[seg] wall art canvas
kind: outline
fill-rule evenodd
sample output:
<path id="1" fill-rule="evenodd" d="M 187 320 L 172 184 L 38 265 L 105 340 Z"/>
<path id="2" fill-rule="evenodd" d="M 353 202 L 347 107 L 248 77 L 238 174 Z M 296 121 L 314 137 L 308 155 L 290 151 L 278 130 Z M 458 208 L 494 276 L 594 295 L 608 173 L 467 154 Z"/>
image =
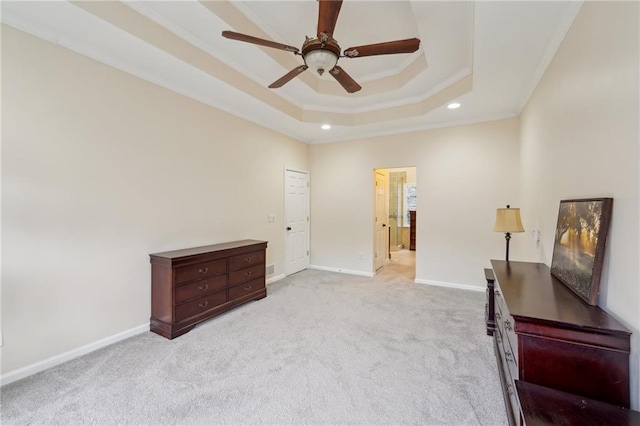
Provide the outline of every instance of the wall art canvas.
<path id="1" fill-rule="evenodd" d="M 608 198 L 565 200 L 560 202 L 552 260 L 551 273 L 588 304 L 593 305 L 597 304 L 598 293 L 607 235 L 611 215 L 613 199 Z"/>

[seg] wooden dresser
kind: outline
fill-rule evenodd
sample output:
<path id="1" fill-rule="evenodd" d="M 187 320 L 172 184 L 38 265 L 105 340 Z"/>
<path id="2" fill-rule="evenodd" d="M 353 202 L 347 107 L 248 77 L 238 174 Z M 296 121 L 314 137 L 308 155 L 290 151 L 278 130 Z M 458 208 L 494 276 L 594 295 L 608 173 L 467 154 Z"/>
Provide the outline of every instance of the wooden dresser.
<path id="1" fill-rule="evenodd" d="M 494 286 L 495 280 L 494 275 L 492 269 L 484 269 L 485 277 L 487 284 L 486 294 L 485 315 L 487 335 L 493 336 L 495 329 L 495 307 Z"/>
<path id="2" fill-rule="evenodd" d="M 522 412 L 515 384 L 518 380 L 627 408 L 630 402 L 629 375 L 630 331 L 598 307 L 588 305 L 577 297 L 550 273 L 550 269 L 542 263 L 536 263 L 492 260 L 494 276 L 494 318 L 487 318 L 487 328 L 491 319 L 495 320 L 494 345 L 510 424 L 522 424 Z"/>
<path id="3" fill-rule="evenodd" d="M 152 270 L 152 298 L 150 330 L 167 338 L 172 339 L 193 329 L 196 324 L 244 303 L 266 297 L 265 274 L 265 258 L 267 241 L 244 240 L 221 244 L 150 254 L 150 259 Z"/>
<path id="4" fill-rule="evenodd" d="M 410 240 L 409 249 L 412 250 L 416 250 L 416 210 L 412 210 L 408 213 L 410 213 L 410 231 L 409 242 Z"/>

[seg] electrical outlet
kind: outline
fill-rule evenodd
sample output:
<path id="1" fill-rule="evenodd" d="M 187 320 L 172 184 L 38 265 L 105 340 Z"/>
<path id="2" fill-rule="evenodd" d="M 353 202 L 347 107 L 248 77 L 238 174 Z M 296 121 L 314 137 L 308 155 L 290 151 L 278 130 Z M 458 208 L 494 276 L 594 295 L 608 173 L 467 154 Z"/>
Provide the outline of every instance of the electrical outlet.
<path id="1" fill-rule="evenodd" d="M 275 215 L 271 214 L 269 214 L 267 218 L 268 220 L 268 222 L 275 222 L 276 218 L 275 219 Z"/>
<path id="2" fill-rule="evenodd" d="M 540 231 L 536 229 L 532 230 L 532 235 L 535 242 L 539 242 L 540 240 Z"/>
<path id="3" fill-rule="evenodd" d="M 266 275 L 268 276 L 274 274 L 275 270 L 275 266 L 274 264 L 270 264 L 266 266 Z"/>

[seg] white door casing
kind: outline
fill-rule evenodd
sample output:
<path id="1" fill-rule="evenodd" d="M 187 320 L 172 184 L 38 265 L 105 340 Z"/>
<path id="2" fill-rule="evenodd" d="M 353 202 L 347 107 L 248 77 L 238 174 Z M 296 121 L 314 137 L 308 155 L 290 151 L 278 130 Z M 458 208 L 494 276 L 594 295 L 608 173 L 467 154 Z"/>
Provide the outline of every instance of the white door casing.
<path id="1" fill-rule="evenodd" d="M 386 195 L 385 186 L 386 182 L 385 175 L 377 171 L 375 173 L 375 220 L 374 243 L 374 262 L 375 270 L 377 270 L 384 266 L 386 260 L 387 246 L 387 235 L 388 231 L 386 225 L 387 221 L 386 214 Z"/>
<path id="2" fill-rule="evenodd" d="M 286 169 L 285 172 L 285 274 L 288 275 L 298 272 L 307 268 L 309 264 L 309 178 L 308 173 L 294 170 Z"/>

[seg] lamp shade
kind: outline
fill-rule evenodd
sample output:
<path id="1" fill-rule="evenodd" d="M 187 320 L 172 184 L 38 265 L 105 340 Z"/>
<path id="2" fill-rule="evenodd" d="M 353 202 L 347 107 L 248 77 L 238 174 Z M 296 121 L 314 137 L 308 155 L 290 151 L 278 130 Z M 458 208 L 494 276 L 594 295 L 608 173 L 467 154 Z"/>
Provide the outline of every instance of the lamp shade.
<path id="1" fill-rule="evenodd" d="M 511 233 L 516 232 L 524 232 L 524 230 L 521 219 L 520 214 L 520 208 L 508 208 L 498 208 L 496 212 L 496 218 L 494 228 L 494 232 L 507 232 Z"/>
<path id="2" fill-rule="evenodd" d="M 321 75 L 326 71 L 333 69 L 337 63 L 338 57 L 330 50 L 319 49 L 317 50 L 313 50 L 305 54 L 304 59 L 306 65 L 314 71 Z"/>

